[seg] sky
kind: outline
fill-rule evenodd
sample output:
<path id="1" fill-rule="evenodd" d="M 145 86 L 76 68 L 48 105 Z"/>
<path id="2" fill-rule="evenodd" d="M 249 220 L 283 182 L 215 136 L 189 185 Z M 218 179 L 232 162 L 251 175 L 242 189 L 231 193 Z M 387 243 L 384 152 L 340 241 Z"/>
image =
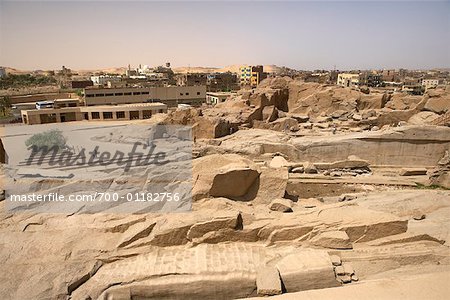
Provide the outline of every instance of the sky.
<path id="1" fill-rule="evenodd" d="M 157 66 L 169 62 L 174 66 L 198 66 L 221 67 L 238 64 L 274 64 L 303 70 L 324 69 L 376 69 L 397 68 L 420 69 L 441 67 L 450 68 L 450 1 L 385 1 L 381 2 L 359 1 L 346 2 L 342 1 L 259 1 L 245 2 L 241 1 L 161 2 L 150 1 L 128 2 L 87 1 L 69 2 L 65 1 L 31 2 L 0 0 L 0 65 L 26 70 L 43 69 L 60 69 L 63 65 L 72 69 L 91 69 L 145 65 Z"/>

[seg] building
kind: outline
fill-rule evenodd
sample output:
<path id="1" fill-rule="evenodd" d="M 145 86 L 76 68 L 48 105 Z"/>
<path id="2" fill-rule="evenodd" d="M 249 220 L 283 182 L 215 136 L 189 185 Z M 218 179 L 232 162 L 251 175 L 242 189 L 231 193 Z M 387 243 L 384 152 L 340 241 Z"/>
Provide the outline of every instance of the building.
<path id="1" fill-rule="evenodd" d="M 212 73 L 207 75 L 207 90 L 210 92 L 227 92 L 235 90 L 239 90 L 239 83 L 238 76 L 234 73 L 228 72 L 224 72 L 226 73 Z"/>
<path id="2" fill-rule="evenodd" d="M 72 80 L 70 83 L 70 87 L 73 89 L 82 89 L 91 86 L 95 85 L 94 84 L 91 80 Z"/>
<path id="3" fill-rule="evenodd" d="M 359 85 L 359 74 L 343 73 L 342 74 L 338 74 L 337 83 L 337 85 L 345 87 L 355 87 Z"/>
<path id="4" fill-rule="evenodd" d="M 152 115 L 158 113 L 167 113 L 167 106 L 162 103 L 141 103 L 139 104 L 133 104 L 112 106 L 110 105 L 93 106 L 89 107 L 85 106 L 72 107 L 54 108 L 43 109 L 22 110 L 22 123 L 30 125 L 52 123 L 58 123 L 76 121 L 81 121 L 85 120 L 90 121 L 113 121 L 143 119 L 151 118 Z"/>
<path id="5" fill-rule="evenodd" d="M 131 104 L 134 103 L 145 103 L 160 102 L 165 104 L 169 107 L 177 107 L 178 104 L 188 104 L 194 106 L 199 106 L 206 101 L 206 86 L 172 86 L 162 87 L 158 86 L 154 87 L 134 87 L 112 88 L 88 88 L 84 90 L 84 102 L 86 106 L 103 105 Z"/>
<path id="6" fill-rule="evenodd" d="M 207 92 L 206 95 L 206 103 L 211 105 L 215 105 L 218 103 L 224 102 L 225 100 L 231 96 L 236 94 L 237 93 L 227 92 Z"/>
<path id="7" fill-rule="evenodd" d="M 262 80 L 266 78 L 266 77 L 263 71 L 263 67 L 262 65 L 254 66 L 250 66 L 244 65 L 246 66 L 241 66 L 239 69 L 240 85 L 243 86 L 247 86 L 256 87 Z"/>
<path id="8" fill-rule="evenodd" d="M 99 75 L 97 76 L 91 76 L 90 79 L 93 83 L 94 85 L 103 86 L 108 84 L 108 82 L 118 82 L 122 80 L 121 76 L 100 75 Z"/>
<path id="9" fill-rule="evenodd" d="M 398 82 L 399 80 L 398 72 L 397 72 L 394 70 L 382 70 L 381 74 L 382 78 L 382 81 L 389 82 Z"/>
<path id="10" fill-rule="evenodd" d="M 382 85 L 382 75 L 371 72 L 362 72 L 364 73 L 360 74 L 359 81 L 359 85 L 363 86 L 372 87 L 378 87 Z"/>
<path id="11" fill-rule="evenodd" d="M 74 94 L 68 93 L 44 93 L 42 94 L 22 95 L 14 96 L 10 96 L 10 100 L 11 104 L 28 103 L 32 103 L 34 104 L 39 101 L 45 101 L 59 99 L 66 98 L 70 98 L 74 96 Z"/>
<path id="12" fill-rule="evenodd" d="M 439 80 L 437 79 L 423 79 L 421 84 L 425 89 L 426 90 L 430 88 L 433 88 L 438 86 L 439 84 Z"/>
<path id="13" fill-rule="evenodd" d="M 207 83 L 207 79 L 208 75 L 205 73 L 188 73 L 184 74 L 181 74 L 175 75 L 175 78 L 178 86 L 189 86 L 202 85 L 206 85 Z"/>

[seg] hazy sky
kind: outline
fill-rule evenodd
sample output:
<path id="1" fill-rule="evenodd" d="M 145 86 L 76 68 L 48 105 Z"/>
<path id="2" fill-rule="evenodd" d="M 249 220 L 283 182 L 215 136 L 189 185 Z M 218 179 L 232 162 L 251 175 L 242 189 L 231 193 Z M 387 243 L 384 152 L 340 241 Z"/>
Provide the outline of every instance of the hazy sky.
<path id="1" fill-rule="evenodd" d="M 0 0 L 0 65 L 23 69 L 57 69 L 63 65 L 75 69 L 90 69 L 142 64 L 159 65 L 169 60 L 173 66 L 224 66 L 234 64 L 273 64 L 301 69 L 351 69 L 380 68 L 417 68 L 450 67 L 450 1 L 403 1 L 371 2 L 363 1 L 341 2 L 337 1 L 255 2 L 230 1 L 226 2 L 84 2 L 24 2 Z"/>

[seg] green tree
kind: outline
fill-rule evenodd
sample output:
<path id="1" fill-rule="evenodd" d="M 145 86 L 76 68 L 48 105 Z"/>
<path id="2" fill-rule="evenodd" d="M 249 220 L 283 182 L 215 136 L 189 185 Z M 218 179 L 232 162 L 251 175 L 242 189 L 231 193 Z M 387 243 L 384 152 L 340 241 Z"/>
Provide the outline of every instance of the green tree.
<path id="1" fill-rule="evenodd" d="M 11 104 L 10 97 L 6 96 L 5 96 L 0 99 L 0 112 L 1 112 L 3 116 L 6 116 L 8 111 L 10 107 L 11 109 Z"/>

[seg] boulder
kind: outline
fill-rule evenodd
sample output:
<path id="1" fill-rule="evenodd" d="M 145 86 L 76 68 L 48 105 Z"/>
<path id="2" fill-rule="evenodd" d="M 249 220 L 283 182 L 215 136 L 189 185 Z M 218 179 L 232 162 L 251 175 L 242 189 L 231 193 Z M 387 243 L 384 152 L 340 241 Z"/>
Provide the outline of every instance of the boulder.
<path id="1" fill-rule="evenodd" d="M 304 123 L 308 122 L 310 118 L 309 117 L 308 115 L 304 114 L 288 114 L 287 116 L 292 118 L 296 120 L 300 123 Z"/>
<path id="2" fill-rule="evenodd" d="M 332 119 L 333 118 L 339 118 L 346 114 L 348 112 L 344 110 L 337 110 L 335 111 L 331 114 Z"/>
<path id="3" fill-rule="evenodd" d="M 293 173 L 304 173 L 304 167 L 300 166 L 302 167 L 295 167 L 290 171 Z"/>
<path id="4" fill-rule="evenodd" d="M 345 272 L 343 266 L 336 266 L 334 270 L 336 275 L 339 276 L 345 275 Z"/>
<path id="5" fill-rule="evenodd" d="M 304 173 L 309 174 L 317 174 L 318 172 L 317 168 L 316 167 L 313 163 L 308 162 L 304 164 Z"/>
<path id="6" fill-rule="evenodd" d="M 339 286 L 339 283 L 335 280 L 335 276 L 330 258 L 327 252 L 316 250 L 299 250 L 294 253 L 283 257 L 276 265 L 285 288 L 288 293 L 313 289 L 319 289 Z"/>
<path id="7" fill-rule="evenodd" d="M 242 197 L 246 195 L 250 188 L 259 176 L 259 172 L 256 170 L 249 167 L 241 167 L 233 166 L 229 167 L 216 175 L 213 180 L 210 191 L 209 190 L 209 195 L 215 197 L 228 197 L 233 198 L 238 197 Z"/>
<path id="8" fill-rule="evenodd" d="M 362 116 L 359 114 L 353 114 L 352 118 L 354 121 L 358 121 L 358 122 L 362 120 Z"/>
<path id="9" fill-rule="evenodd" d="M 317 123 L 315 124 L 314 125 L 314 126 L 320 129 L 325 129 L 330 127 L 329 123 Z"/>
<path id="10" fill-rule="evenodd" d="M 269 204 L 272 199 L 277 198 L 282 198 L 285 194 L 289 176 L 287 168 L 279 168 L 275 169 L 271 168 L 262 169 L 262 171 L 259 180 L 259 186 L 256 198 L 257 203 Z"/>
<path id="11" fill-rule="evenodd" d="M 409 176 L 426 175 L 427 173 L 427 169 L 425 168 L 402 168 L 400 171 L 400 176 Z"/>
<path id="12" fill-rule="evenodd" d="M 337 275 L 337 279 L 339 282 L 346 283 L 350 283 L 352 280 L 350 275 L 339 275 L 338 277 Z"/>
<path id="13" fill-rule="evenodd" d="M 243 227 L 243 222 L 241 214 L 239 212 L 230 216 L 217 217 L 211 220 L 203 222 L 195 223 L 197 224 L 192 225 L 187 233 L 187 238 L 190 240 L 201 237 L 209 232 L 222 230 L 227 228 L 235 230 L 241 230 Z"/>
<path id="14" fill-rule="evenodd" d="M 353 266 L 349 263 L 343 263 L 342 266 L 344 270 L 344 274 L 349 276 L 354 274 L 355 272 Z"/>
<path id="15" fill-rule="evenodd" d="M 430 111 L 435 113 L 438 114 L 442 114 L 450 110 L 450 97 L 446 94 L 439 95 L 441 94 L 434 96 L 434 95 L 429 98 L 424 107 L 424 110 Z"/>
<path id="16" fill-rule="evenodd" d="M 123 237 L 117 246 L 118 248 L 125 247 L 138 240 L 145 237 L 149 236 L 156 224 L 157 223 L 151 222 L 143 222 L 132 225 L 124 234 Z"/>
<path id="17" fill-rule="evenodd" d="M 282 287 L 280 278 L 279 273 L 277 268 L 268 266 L 258 270 L 257 275 L 256 283 L 257 287 L 257 295 L 262 296 L 266 296 L 277 295 L 282 293 Z"/>
<path id="18" fill-rule="evenodd" d="M 433 112 L 429 111 L 422 111 L 412 116 L 408 121 L 409 124 L 418 125 L 423 125 L 430 124 L 439 117 L 439 115 Z"/>
<path id="19" fill-rule="evenodd" d="M 278 110 L 273 105 L 271 106 L 267 106 L 263 108 L 262 113 L 262 120 L 269 123 L 277 119 L 278 117 Z"/>
<path id="20" fill-rule="evenodd" d="M 284 157 L 280 156 L 275 156 L 271 161 L 269 164 L 269 167 L 274 168 L 278 168 L 287 167 L 289 164 L 287 160 Z"/>
<path id="21" fill-rule="evenodd" d="M 341 258 L 339 256 L 335 255 L 330 255 L 330 258 L 332 262 L 333 267 L 334 266 L 340 266 L 341 264 Z"/>
<path id="22" fill-rule="evenodd" d="M 311 244 L 322 247 L 334 249 L 352 249 L 352 244 L 349 237 L 345 231 L 328 231 L 326 232 L 320 233 L 316 236 L 311 239 Z"/>
<path id="23" fill-rule="evenodd" d="M 233 199 L 249 197 L 255 197 L 257 185 L 260 173 L 253 162 L 237 154 L 227 154 L 223 155 L 213 154 L 193 160 L 193 174 L 194 182 L 192 196 L 194 200 L 205 198 L 210 196 L 215 197 L 225 197 Z"/>
<path id="24" fill-rule="evenodd" d="M 290 199 L 277 198 L 270 203 L 269 208 L 269 209 L 273 211 L 286 212 L 292 212 L 293 201 L 289 200 Z"/>

